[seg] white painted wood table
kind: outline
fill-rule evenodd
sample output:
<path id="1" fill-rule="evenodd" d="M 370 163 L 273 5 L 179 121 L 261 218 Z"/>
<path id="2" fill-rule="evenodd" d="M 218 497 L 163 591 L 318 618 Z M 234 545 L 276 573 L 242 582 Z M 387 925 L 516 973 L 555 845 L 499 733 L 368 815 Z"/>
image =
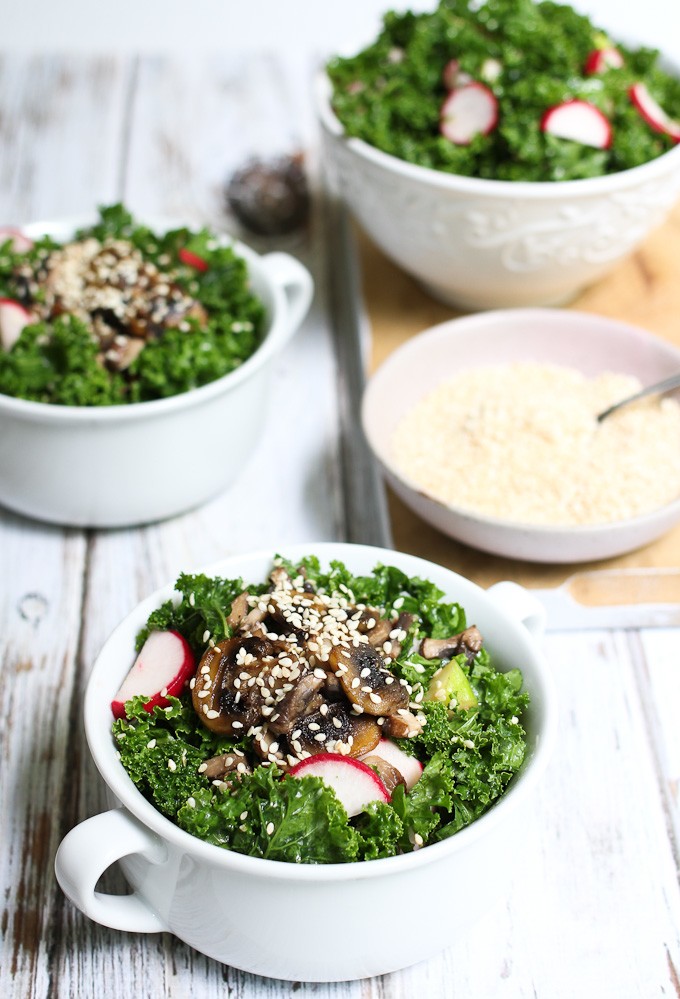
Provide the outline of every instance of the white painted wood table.
<path id="1" fill-rule="evenodd" d="M 533 860 L 518 876 L 512 894 L 451 948 L 425 964 L 366 982 L 312 985 L 260 979 L 206 959 L 168 935 L 142 937 L 109 930 L 89 922 L 65 900 L 53 876 L 53 857 L 62 835 L 80 819 L 105 808 L 102 787 L 86 751 L 81 720 L 82 692 L 95 655 L 112 628 L 144 596 L 179 573 L 232 553 L 295 542 L 340 539 L 347 532 L 341 502 L 336 381 L 325 284 L 326 258 L 323 216 L 315 210 L 309 233 L 291 248 L 312 269 L 317 283 L 316 304 L 305 326 L 278 363 L 265 437 L 234 488 L 201 509 L 160 525 L 108 532 L 61 530 L 0 512 L 0 715 L 2 924 L 0 997 L 255 997 L 301 995 L 355 999 L 438 997 L 513 997 L 623 999 L 680 996 L 680 892 L 678 882 L 680 758 L 680 638 L 677 630 L 550 633 L 544 643 L 561 695 L 560 745 L 527 829 Z M 287 69 L 265 55 L 222 59 L 6 57 L 0 61 L 0 220 L 14 223 L 89 211 L 97 204 L 122 199 L 133 209 L 226 228 L 222 182 L 248 155 L 304 149 L 314 176 L 318 158 L 308 91 L 310 64 Z M 289 398 L 306 397 L 312 419 L 297 422 L 291 446 Z M 276 466 L 276 490 L 262 487 L 262 469 Z M 106 886 L 121 885 L 112 872 Z"/>

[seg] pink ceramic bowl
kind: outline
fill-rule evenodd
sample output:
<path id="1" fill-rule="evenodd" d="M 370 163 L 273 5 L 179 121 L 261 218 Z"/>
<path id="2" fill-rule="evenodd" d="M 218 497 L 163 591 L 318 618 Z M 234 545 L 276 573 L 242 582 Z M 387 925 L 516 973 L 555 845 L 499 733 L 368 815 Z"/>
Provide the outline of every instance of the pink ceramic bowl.
<path id="1" fill-rule="evenodd" d="M 409 340 L 389 357 L 369 382 L 363 399 L 362 418 L 365 435 L 391 487 L 409 508 L 444 533 L 475 548 L 518 559 L 551 563 L 568 563 L 608 558 L 640 547 L 656 539 L 680 521 L 680 498 L 650 513 L 632 519 L 601 525 L 570 527 L 535 526 L 474 514 L 442 502 L 427 494 L 398 468 L 392 448 L 393 432 L 406 412 L 440 383 L 468 368 L 532 361 L 574 368 L 592 378 L 608 370 L 634 375 L 644 384 L 651 384 L 680 371 L 680 350 L 639 328 L 615 320 L 579 312 L 544 309 L 494 311 L 445 322 Z"/>

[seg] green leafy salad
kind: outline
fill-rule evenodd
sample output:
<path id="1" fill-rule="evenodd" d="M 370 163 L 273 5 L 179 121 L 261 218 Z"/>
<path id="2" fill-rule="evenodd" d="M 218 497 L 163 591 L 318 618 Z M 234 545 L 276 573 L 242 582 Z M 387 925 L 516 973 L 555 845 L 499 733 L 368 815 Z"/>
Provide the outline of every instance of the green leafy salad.
<path id="1" fill-rule="evenodd" d="M 138 656 L 112 704 L 114 740 L 123 766 L 144 796 L 182 829 L 212 844 L 252 856 L 294 863 L 332 863 L 375 859 L 409 852 L 452 836 L 485 812 L 502 794 L 524 761 L 527 737 L 521 721 L 528 702 L 520 669 L 496 670 L 476 626 L 467 622 L 461 605 L 447 602 L 435 584 L 380 564 L 367 576 L 355 576 L 339 561 L 324 570 L 314 555 L 294 564 L 278 556 L 266 582 L 245 585 L 242 580 L 181 574 L 174 597 L 153 612 L 137 638 Z"/>
<path id="2" fill-rule="evenodd" d="M 72 241 L 61 245 L 47 235 L 33 242 L 20 233 L 0 231 L 0 393 L 33 401 L 74 406 L 106 406 L 160 399 L 198 388 L 234 370 L 255 352 L 262 339 L 265 308 L 250 289 L 246 263 L 230 246 L 224 245 L 207 229 L 193 232 L 183 227 L 160 234 L 137 222 L 121 204 L 101 208 L 99 222 L 76 233 Z"/>
<path id="3" fill-rule="evenodd" d="M 533 181 L 561 181 L 594 177 L 631 168 L 655 159 L 680 141 L 680 80 L 662 70 L 657 50 L 619 45 L 568 5 L 530 0 L 441 0 L 434 13 L 388 12 L 378 39 L 354 57 L 332 59 L 327 69 L 333 88 L 332 106 L 347 135 L 356 137 L 393 156 L 427 168 L 486 179 Z"/>

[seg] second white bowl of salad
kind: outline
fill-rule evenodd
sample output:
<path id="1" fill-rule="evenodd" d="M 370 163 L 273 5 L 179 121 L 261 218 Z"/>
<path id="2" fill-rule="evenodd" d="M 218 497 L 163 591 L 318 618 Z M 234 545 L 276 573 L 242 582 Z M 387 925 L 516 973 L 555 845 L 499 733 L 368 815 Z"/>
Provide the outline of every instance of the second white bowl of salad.
<path id="1" fill-rule="evenodd" d="M 306 269 L 288 253 L 262 255 L 226 237 L 164 221 L 135 220 L 121 204 L 101 209 L 99 220 L 62 220 L 25 226 L 20 232 L 0 231 L 0 503 L 23 514 L 53 523 L 93 527 L 117 527 L 166 518 L 200 504 L 234 482 L 258 439 L 267 413 L 267 389 L 274 359 L 304 319 L 312 297 L 312 280 Z"/>
<path id="2" fill-rule="evenodd" d="M 664 220 L 680 193 L 680 78 L 654 51 L 615 41 L 570 6 L 524 0 L 494 0 L 479 4 L 445 1 L 433 13 L 390 12 L 376 41 L 356 55 L 332 60 L 318 83 L 317 105 L 330 164 L 339 191 L 369 236 L 391 258 L 440 299 L 466 309 L 562 303 L 613 268 Z"/>
<path id="3" fill-rule="evenodd" d="M 105 782 L 111 811 L 87 819 L 68 834 L 57 855 L 57 874 L 64 891 L 87 916 L 109 926 L 136 932 L 170 931 L 206 955 L 250 972 L 290 980 L 335 981 L 386 973 L 425 958 L 451 943 L 504 893 L 521 869 L 526 829 L 556 736 L 556 707 L 552 681 L 538 648 L 544 615 L 534 599 L 510 582 L 486 591 L 442 567 L 404 554 L 363 546 L 326 543 L 237 557 L 180 580 L 146 599 L 112 634 L 93 668 L 83 709 L 89 748 Z M 134 893 L 122 898 L 94 891 L 101 872 L 119 859 Z"/>

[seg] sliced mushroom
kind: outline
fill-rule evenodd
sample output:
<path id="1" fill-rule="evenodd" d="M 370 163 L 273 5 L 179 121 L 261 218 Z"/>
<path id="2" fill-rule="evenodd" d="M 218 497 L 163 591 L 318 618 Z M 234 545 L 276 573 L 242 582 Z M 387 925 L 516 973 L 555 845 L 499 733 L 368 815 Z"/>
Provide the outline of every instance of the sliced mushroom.
<path id="1" fill-rule="evenodd" d="M 472 661 L 482 648 L 483 638 L 477 627 L 473 625 L 467 628 L 462 632 L 448 638 L 440 639 L 425 638 L 421 644 L 420 652 L 423 657 L 428 659 L 443 658 L 451 658 L 464 652 L 468 661 Z"/>
<path id="2" fill-rule="evenodd" d="M 349 755 L 353 757 L 361 757 L 365 754 L 371 752 L 379 743 L 382 735 L 380 727 L 375 719 L 366 715 L 354 716 L 350 715 L 350 734 L 351 738 Z"/>
<path id="3" fill-rule="evenodd" d="M 299 755 L 305 752 L 312 755 L 322 752 L 343 752 L 348 756 L 351 749 L 351 740 L 353 729 L 353 722 L 345 705 L 340 702 L 328 706 L 325 711 L 321 710 L 312 713 L 301 719 L 290 735 L 289 740 L 292 750 Z"/>
<path id="4" fill-rule="evenodd" d="M 211 782 L 216 780 L 223 781 L 230 776 L 236 776 L 253 772 L 240 750 L 232 750 L 204 761 L 198 771 Z"/>
<path id="5" fill-rule="evenodd" d="M 349 700 L 367 713 L 374 716 L 388 716 L 409 705 L 409 695 L 407 689 L 386 667 L 378 651 L 365 641 L 349 648 L 337 646 L 332 649 L 329 656 L 329 664 L 338 678 Z"/>
<path id="6" fill-rule="evenodd" d="M 229 614 L 226 619 L 226 623 L 233 631 L 237 630 L 248 613 L 249 609 L 248 594 L 246 590 L 236 597 L 232 603 Z"/>
<path id="7" fill-rule="evenodd" d="M 390 763 L 378 756 L 372 756 L 370 755 L 362 758 L 362 762 L 376 770 L 386 789 L 390 798 L 397 786 L 402 785 L 406 789 L 406 782 L 400 771 Z"/>
<path id="8" fill-rule="evenodd" d="M 358 630 L 360 634 L 366 635 L 369 643 L 376 648 L 381 647 L 385 641 L 389 640 L 389 634 L 393 627 L 388 619 L 381 617 L 379 611 L 367 607 L 362 613 L 358 620 Z"/>
<path id="9" fill-rule="evenodd" d="M 259 728 L 253 739 L 253 746 L 258 756 L 264 761 L 268 761 L 286 769 L 286 756 L 288 751 L 288 747 L 285 737 L 276 735 L 266 723 Z"/>
<path id="10" fill-rule="evenodd" d="M 385 735 L 396 739 L 412 738 L 418 735 L 422 732 L 423 726 L 422 722 L 411 712 L 407 709 L 400 709 L 398 713 L 386 718 L 383 729 Z"/>
<path id="11" fill-rule="evenodd" d="M 272 667 L 277 663 L 276 648 L 272 642 L 258 637 L 235 637 L 223 641 L 206 651 L 201 660 L 196 674 L 192 697 L 194 708 L 203 724 L 212 731 L 222 735 L 242 736 L 259 720 L 264 699 L 273 688 L 268 682 Z"/>
<path id="12" fill-rule="evenodd" d="M 394 660 L 399 656 L 403 648 L 403 643 L 404 639 L 415 619 L 415 615 L 405 612 L 398 615 L 397 621 L 392 623 L 389 640 L 390 644 L 389 653 L 391 659 Z M 397 637 L 393 638 L 391 636 L 396 634 L 399 635 L 403 633 L 404 638 Z"/>
<path id="13" fill-rule="evenodd" d="M 114 371 L 124 371 L 135 361 L 145 346 L 145 341 L 136 337 L 129 337 L 118 333 L 104 352 L 103 359 L 106 367 Z"/>
<path id="14" fill-rule="evenodd" d="M 327 613 L 327 607 L 317 594 L 305 592 L 304 590 L 279 590 L 270 594 L 267 605 L 267 612 L 276 626 L 277 631 L 285 635 L 294 634 L 298 642 L 302 645 L 309 639 L 311 633 L 317 631 L 323 618 Z"/>
<path id="15" fill-rule="evenodd" d="M 303 674 L 292 686 L 275 705 L 275 710 L 269 719 L 268 726 L 271 731 L 277 734 L 289 733 L 299 719 L 319 707 L 322 699 L 316 696 L 324 681 L 323 678 L 318 677 L 311 671 Z"/>

